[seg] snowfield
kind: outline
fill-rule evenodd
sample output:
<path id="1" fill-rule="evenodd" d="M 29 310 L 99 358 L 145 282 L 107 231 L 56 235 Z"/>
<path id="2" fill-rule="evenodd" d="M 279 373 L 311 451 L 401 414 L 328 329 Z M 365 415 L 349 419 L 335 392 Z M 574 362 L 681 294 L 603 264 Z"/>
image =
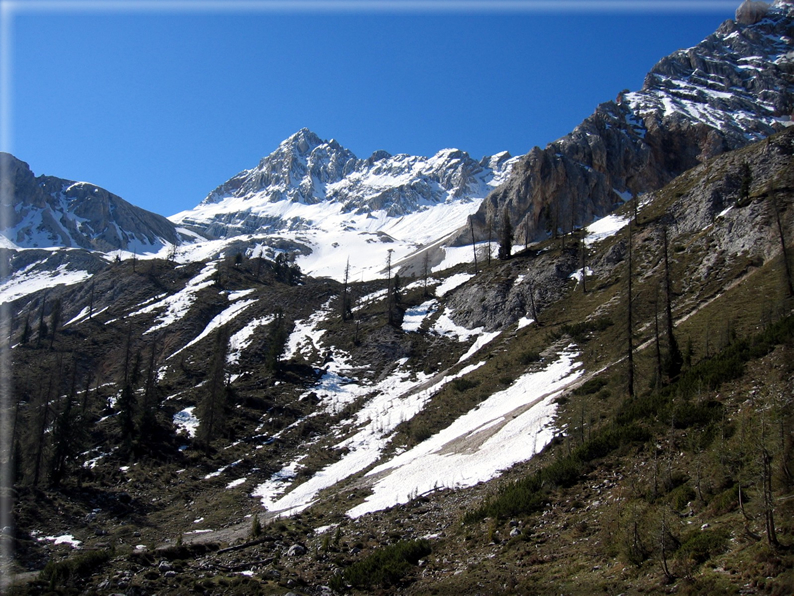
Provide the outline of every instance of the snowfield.
<path id="1" fill-rule="evenodd" d="M 254 298 L 247 300 L 242 300 L 234 302 L 211 320 L 200 334 L 180 349 L 171 354 L 168 359 L 175 357 L 179 353 L 197 343 L 225 324 L 229 322 L 246 309 L 257 301 Z"/>
<path id="2" fill-rule="evenodd" d="M 585 228 L 587 234 L 585 238 L 585 244 L 588 246 L 617 234 L 620 230 L 628 224 L 630 218 L 611 214 L 595 221 Z"/>
<path id="3" fill-rule="evenodd" d="M 182 290 L 146 306 L 128 315 L 130 317 L 158 310 L 165 309 L 164 313 L 158 317 L 154 325 L 143 334 L 149 334 L 166 327 L 179 320 L 187 313 L 196 299 L 196 293 L 202 289 L 211 286 L 213 282 L 211 278 L 217 268 L 217 263 L 211 262 L 206 265 L 199 274 L 190 280 Z"/>
<path id="4" fill-rule="evenodd" d="M 297 467 L 305 456 L 301 456 L 254 490 L 252 496 L 261 497 L 264 508 L 282 515 L 292 515 L 302 511 L 314 503 L 319 492 L 365 469 L 376 462 L 391 438 L 396 426 L 416 415 L 433 395 L 449 382 L 482 366 L 484 362 L 465 368 L 458 373 L 435 380 L 421 373 L 412 378 L 411 374 L 403 368 L 405 361 L 401 361 L 394 372 L 381 382 L 369 387 L 352 382 L 343 389 L 353 395 L 374 394 L 356 414 L 352 424 L 359 430 L 333 447 L 337 450 L 344 450 L 345 454 L 338 461 L 323 468 L 302 484 L 283 494 L 294 479 Z"/>
<path id="5" fill-rule="evenodd" d="M 443 487 L 464 487 L 495 477 L 503 469 L 531 457 L 545 446 L 554 436 L 553 419 L 556 409 L 554 401 L 561 391 L 582 374 L 576 352 L 569 348 L 543 370 L 522 376 L 508 388 L 495 394 L 441 432 L 409 451 L 396 456 L 368 473 L 365 477 L 373 479 L 373 495 L 347 514 L 355 517 L 405 502 L 417 495 Z M 302 484 L 290 488 L 306 455 L 301 455 L 252 491 L 252 496 L 259 497 L 267 510 L 280 515 L 292 515 L 302 511 L 314 503 L 321 491 L 377 463 L 399 424 L 418 414 L 432 396 L 448 383 L 470 373 L 484 365 L 482 361 L 465 367 L 456 373 L 432 377 L 419 373 L 412 376 L 401 361 L 393 373 L 379 383 L 368 385 L 346 377 L 346 383 L 333 383 L 333 390 L 323 395 L 323 401 L 333 392 L 341 403 L 362 396 L 371 396 L 352 421 L 354 433 L 332 447 L 344 453 L 338 461 L 323 468 Z M 344 423 L 334 434 L 344 433 Z M 334 378 L 340 379 L 339 372 L 333 372 Z"/>
<path id="6" fill-rule="evenodd" d="M 529 459 L 547 445 L 555 435 L 553 420 L 556 409 L 554 399 L 571 383 L 584 374 L 576 360 L 578 354 L 569 348 L 543 370 L 526 374 L 515 381 L 510 387 L 493 395 L 445 429 L 413 448 L 374 468 L 366 476 L 374 481 L 372 494 L 361 504 L 348 511 L 348 515 L 353 518 L 409 501 L 416 496 L 441 488 L 458 488 L 467 487 L 492 478 L 515 463 Z"/>
<path id="7" fill-rule="evenodd" d="M 174 425 L 177 427 L 177 435 L 181 432 L 185 434 L 190 438 L 194 438 L 200 422 L 194 413 L 195 407 L 188 407 L 174 414 L 173 421 Z"/>

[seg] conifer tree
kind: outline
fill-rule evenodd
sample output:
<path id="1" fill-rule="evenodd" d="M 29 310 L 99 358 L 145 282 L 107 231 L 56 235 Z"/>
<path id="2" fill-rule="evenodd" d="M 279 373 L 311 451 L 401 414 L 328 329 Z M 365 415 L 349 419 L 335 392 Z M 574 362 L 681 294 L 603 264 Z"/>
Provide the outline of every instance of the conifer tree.
<path id="1" fill-rule="evenodd" d="M 21 337 L 20 338 L 20 344 L 25 345 L 29 341 L 31 332 L 29 320 L 29 314 L 26 314 L 26 316 Z"/>
<path id="2" fill-rule="evenodd" d="M 285 319 L 283 311 L 279 308 L 275 313 L 273 322 L 271 323 L 268 341 L 268 347 L 266 355 L 266 366 L 269 371 L 274 374 L 279 372 L 281 363 L 281 359 L 285 349 L 288 336 Z"/>
<path id="3" fill-rule="evenodd" d="M 37 347 L 39 347 L 43 339 L 47 337 L 48 333 L 48 329 L 45 321 L 45 317 L 46 295 L 42 300 L 39 316 L 39 323 L 37 331 Z"/>
<path id="4" fill-rule="evenodd" d="M 32 486 L 37 487 L 39 483 L 44 466 L 44 460 L 46 445 L 46 430 L 50 421 L 49 416 L 50 412 L 49 405 L 53 382 L 53 375 L 49 376 L 46 392 L 39 388 L 39 404 L 37 408 L 37 418 L 34 422 L 35 426 L 34 434 L 32 434 L 34 452 L 34 463 Z"/>
<path id="5" fill-rule="evenodd" d="M 134 391 L 138 380 L 140 368 L 140 354 L 138 350 L 133 357 L 132 350 L 132 330 L 128 327 L 123 370 L 122 387 L 116 405 L 118 412 L 117 418 L 121 436 L 120 452 L 122 456 L 127 456 L 131 453 L 133 436 L 135 428 L 134 421 Z"/>
<path id="6" fill-rule="evenodd" d="M 57 488 L 67 472 L 69 463 L 80 451 L 80 440 L 81 434 L 74 407 L 74 402 L 76 395 L 76 365 L 74 362 L 69 391 L 64 400 L 62 408 L 55 421 L 53 429 L 52 443 L 53 447 L 52 460 L 50 475 L 50 485 Z"/>
<path id="7" fill-rule="evenodd" d="M 751 167 L 747 162 L 744 162 L 741 167 L 740 174 L 740 187 L 739 192 L 741 204 L 745 204 L 749 199 L 751 187 L 753 179 Z"/>
<path id="8" fill-rule="evenodd" d="M 61 299 L 57 298 L 54 303 L 50 316 L 50 350 L 53 347 L 57 329 L 60 323 L 62 311 L 62 306 Z"/>
<path id="9" fill-rule="evenodd" d="M 143 396 L 140 408 L 140 421 L 139 426 L 140 430 L 139 435 L 141 443 L 144 445 L 152 439 L 155 433 L 157 422 L 156 416 L 159 403 L 156 384 L 157 378 L 156 363 L 157 341 L 151 343 Z"/>
<path id="10" fill-rule="evenodd" d="M 90 321 L 93 317 L 94 305 L 94 297 L 95 283 L 93 277 L 92 279 L 90 289 L 89 310 L 88 317 Z"/>
<path id="11" fill-rule="evenodd" d="M 200 422 L 196 434 L 197 441 L 205 446 L 223 434 L 228 391 L 226 381 L 226 359 L 228 350 L 229 334 L 228 328 L 224 325 L 216 332 L 213 352 L 210 363 L 209 374 L 204 397 L 200 404 L 197 412 Z"/>

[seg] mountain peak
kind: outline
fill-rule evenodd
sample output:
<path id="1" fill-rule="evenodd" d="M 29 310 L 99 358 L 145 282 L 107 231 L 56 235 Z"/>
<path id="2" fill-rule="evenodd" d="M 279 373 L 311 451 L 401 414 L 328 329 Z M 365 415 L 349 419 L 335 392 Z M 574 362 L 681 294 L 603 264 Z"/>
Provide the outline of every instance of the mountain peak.
<path id="1" fill-rule="evenodd" d="M 287 148 L 292 148 L 301 156 L 309 154 L 315 148 L 325 143 L 319 136 L 308 128 L 304 127 L 289 137 L 279 145 L 280 147 Z"/>

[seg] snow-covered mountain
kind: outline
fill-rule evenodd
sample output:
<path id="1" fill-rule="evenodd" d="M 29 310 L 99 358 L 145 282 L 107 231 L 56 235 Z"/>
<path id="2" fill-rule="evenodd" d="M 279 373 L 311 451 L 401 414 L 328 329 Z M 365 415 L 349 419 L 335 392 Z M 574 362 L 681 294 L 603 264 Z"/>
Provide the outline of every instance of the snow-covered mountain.
<path id="1" fill-rule="evenodd" d="M 77 182 L 44 175 L 35 177 L 28 164 L 7 153 L 1 153 L 0 157 L 3 161 L 9 187 L 3 191 L 3 199 L 12 198 L 12 205 L 3 205 L 11 221 L 4 221 L 0 230 L 0 241 L 5 248 L 29 248 L 74 247 L 102 251 L 125 250 L 131 252 L 156 252 L 169 244 L 176 244 L 181 240 L 173 224 L 165 218 L 132 205 L 104 189 L 86 182 Z"/>
<path id="2" fill-rule="evenodd" d="M 389 249 L 396 251 L 395 260 L 427 243 L 441 239 L 466 221 L 487 194 L 504 181 L 516 159 L 505 152 L 476 161 L 465 152 L 455 149 L 446 149 L 429 158 L 377 151 L 367 159 L 360 159 L 334 140 L 324 141 L 305 127 L 284 141 L 255 167 L 240 173 L 214 190 L 194 209 L 176 214 L 170 218 L 174 223 L 217 239 L 248 237 L 251 244 L 271 247 L 287 239 L 301 244 L 299 265 L 308 272 L 318 275 L 339 275 L 349 256 L 353 269 L 380 270 L 383 266 Z M 372 244 L 389 243 L 374 252 Z"/>
<path id="3" fill-rule="evenodd" d="M 792 124 L 794 106 L 794 5 L 790 0 L 777 0 L 773 5 L 746 1 L 737 12 L 737 19 L 725 21 L 716 32 L 692 48 L 680 50 L 662 59 L 652 68 L 639 92 L 621 91 L 616 100 L 603 103 L 572 132 L 543 148 L 536 147 L 516 164 L 507 183 L 488 197 L 474 218 L 475 229 L 483 238 L 489 220 L 499 220 L 506 206 L 520 238 L 538 239 L 550 233 L 567 231 L 606 214 L 634 194 L 656 190 L 680 174 L 711 157 L 761 139 Z M 458 231 L 458 242 L 469 242 L 468 228 Z"/>

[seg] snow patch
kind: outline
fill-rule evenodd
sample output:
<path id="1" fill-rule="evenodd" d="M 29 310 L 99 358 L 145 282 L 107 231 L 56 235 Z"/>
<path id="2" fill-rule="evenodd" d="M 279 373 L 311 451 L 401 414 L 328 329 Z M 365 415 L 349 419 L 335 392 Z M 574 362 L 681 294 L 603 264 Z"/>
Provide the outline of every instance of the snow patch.
<path id="1" fill-rule="evenodd" d="M 585 228 L 587 233 L 584 243 L 588 246 L 612 236 L 621 230 L 629 222 L 629 218 L 612 214 L 604 217 L 592 223 Z"/>
<path id="2" fill-rule="evenodd" d="M 190 438 L 194 438 L 199 425 L 199 419 L 194 415 L 195 405 L 184 409 L 176 413 L 173 418 L 173 422 L 177 429 L 177 434 L 184 431 Z"/>
<path id="3" fill-rule="evenodd" d="M 65 264 L 60 266 L 54 271 L 33 271 L 34 264 L 14 274 L 0 284 L 0 303 L 9 303 L 20 298 L 43 290 L 47 290 L 59 285 L 72 285 L 80 283 L 91 277 L 90 272 L 78 270 L 69 270 Z"/>
<path id="4" fill-rule="evenodd" d="M 475 275 L 467 273 L 459 273 L 446 278 L 441 284 L 435 288 L 435 295 L 440 298 L 451 291 L 470 280 Z"/>

